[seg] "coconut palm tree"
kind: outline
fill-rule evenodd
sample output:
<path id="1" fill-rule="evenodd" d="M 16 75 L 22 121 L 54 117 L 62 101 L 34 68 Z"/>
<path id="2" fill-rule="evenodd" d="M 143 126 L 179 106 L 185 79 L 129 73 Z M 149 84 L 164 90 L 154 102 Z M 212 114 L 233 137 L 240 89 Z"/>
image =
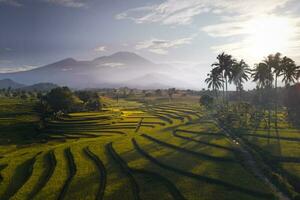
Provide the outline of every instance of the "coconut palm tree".
<path id="1" fill-rule="evenodd" d="M 277 125 L 278 101 L 277 87 L 278 81 L 278 77 L 282 75 L 281 74 L 283 69 L 282 63 L 281 54 L 277 52 L 276 54 L 270 54 L 264 61 L 271 69 L 272 70 L 273 68 L 273 72 L 275 76 L 275 126 L 277 130 Z"/>
<path id="2" fill-rule="evenodd" d="M 250 69 L 248 65 L 246 64 L 244 60 L 240 60 L 239 62 L 235 62 L 232 67 L 232 73 L 229 81 L 230 83 L 233 82 L 236 86 L 236 92 L 240 94 L 239 96 L 241 96 L 241 92 L 242 90 L 244 81 L 248 81 L 249 79 Z"/>
<path id="3" fill-rule="evenodd" d="M 272 70 L 271 69 L 265 62 L 258 63 L 255 67 L 251 76 L 252 76 L 254 82 L 256 82 L 259 88 L 262 89 L 267 87 L 271 85 L 273 80 Z"/>
<path id="4" fill-rule="evenodd" d="M 218 68 L 213 68 L 209 74 L 207 74 L 208 78 L 205 79 L 205 81 L 208 85 L 209 90 L 211 87 L 212 89 L 215 93 L 215 94 L 217 98 L 217 89 L 218 91 L 220 87 L 221 88 L 223 81 L 223 80 Z"/>
<path id="5" fill-rule="evenodd" d="M 283 80 L 286 86 L 290 85 L 291 83 L 295 83 L 297 81 L 299 72 L 299 66 L 296 66 L 295 62 L 292 59 L 285 56 L 285 58 L 284 56 L 281 62 L 282 70 L 282 72 L 281 70 L 283 77 L 282 81 Z"/>
<path id="6" fill-rule="evenodd" d="M 277 53 L 273 55 L 272 54 L 267 57 L 264 61 L 272 70 L 273 68 L 273 72 L 275 75 L 275 89 L 277 88 L 278 78 L 280 75 L 281 77 L 281 73 L 283 69 L 281 62 L 282 64 L 281 54 L 279 53 Z"/>
<path id="7" fill-rule="evenodd" d="M 271 89 L 273 80 L 272 68 L 271 70 L 270 66 L 265 62 L 260 62 L 262 63 L 257 64 L 252 74 L 253 80 L 254 81 L 256 82 L 260 92 L 266 92 L 266 91 Z M 270 129 L 270 124 L 271 114 L 270 108 L 269 106 L 269 111 L 268 126 Z M 261 93 L 260 96 L 260 102 L 262 102 L 261 100 L 263 93 Z"/>
<path id="8" fill-rule="evenodd" d="M 232 67 L 235 62 L 231 55 L 227 54 L 226 54 L 223 52 L 217 56 L 217 59 L 218 61 L 212 64 L 212 66 L 217 68 L 222 77 L 223 81 L 223 87 L 222 85 L 223 91 L 223 98 L 225 98 L 224 85 L 225 82 L 226 95 L 227 97 L 228 87 L 228 80 L 231 78 L 232 74 Z"/>

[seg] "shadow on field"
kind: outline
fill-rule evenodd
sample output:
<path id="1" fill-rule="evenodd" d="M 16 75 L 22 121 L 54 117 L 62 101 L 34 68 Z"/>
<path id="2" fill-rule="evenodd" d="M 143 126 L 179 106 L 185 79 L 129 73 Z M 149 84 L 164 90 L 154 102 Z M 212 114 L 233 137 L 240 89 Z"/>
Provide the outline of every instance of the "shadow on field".
<path id="1" fill-rule="evenodd" d="M 10 180 L 10 182 L 4 194 L 1 198 L 1 199 L 6 200 L 10 199 L 27 181 L 30 177 L 32 173 L 34 164 L 36 160 L 36 156 L 40 153 L 36 154 L 33 158 L 29 159 L 17 166 L 13 175 Z"/>
<path id="2" fill-rule="evenodd" d="M 195 174 L 191 172 L 187 169 L 183 170 L 177 167 L 174 167 L 161 161 L 154 157 L 149 154 L 139 146 L 135 139 L 132 139 L 132 142 L 136 151 L 140 153 L 141 155 L 152 163 L 157 165 L 162 168 L 176 173 L 176 174 L 188 177 L 193 179 L 211 184 L 222 186 L 230 190 L 236 191 L 242 193 L 258 198 L 272 199 L 274 198 L 272 194 L 266 193 L 259 191 L 257 191 L 239 186 L 222 180 L 220 179 L 213 178 L 206 176 Z"/>
<path id="3" fill-rule="evenodd" d="M 12 144 L 21 145 L 30 143 L 35 141 L 35 137 L 39 134 L 36 130 L 36 122 L 22 122 L 14 121 L 11 123 L 6 124 L 2 124 L 0 118 L 0 144 L 6 145 L 7 144 Z"/>
<path id="4" fill-rule="evenodd" d="M 126 161 L 121 158 L 119 154 L 115 151 L 112 145 L 112 143 L 106 144 L 106 148 L 109 154 L 119 166 L 125 174 L 127 174 L 131 184 L 132 190 L 134 197 L 136 200 L 141 199 L 140 195 L 141 191 L 141 188 L 136 178 L 138 176 L 142 176 L 142 180 L 147 179 L 157 182 L 156 181 L 164 185 L 175 200 L 183 200 L 185 199 L 180 192 L 173 183 L 164 177 L 159 174 L 155 172 L 149 171 L 142 169 L 137 169 L 131 168 L 127 165 Z"/>

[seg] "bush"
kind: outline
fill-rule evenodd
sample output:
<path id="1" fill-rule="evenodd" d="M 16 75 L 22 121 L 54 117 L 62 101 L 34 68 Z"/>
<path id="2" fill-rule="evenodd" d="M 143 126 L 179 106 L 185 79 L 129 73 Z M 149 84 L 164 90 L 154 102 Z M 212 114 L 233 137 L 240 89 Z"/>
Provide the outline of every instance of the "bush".
<path id="1" fill-rule="evenodd" d="M 212 99 L 214 98 L 208 95 L 205 95 L 201 96 L 201 97 L 199 101 L 200 103 L 201 104 L 208 108 L 211 108 L 213 104 L 214 99 Z"/>
<path id="2" fill-rule="evenodd" d="M 300 83 L 298 83 L 294 85 L 287 88 L 287 93 L 285 96 L 284 103 L 287 108 L 288 116 L 289 121 L 293 123 L 298 126 L 300 126 L 300 103 L 299 105 L 300 99 Z"/>
<path id="3" fill-rule="evenodd" d="M 78 111 L 80 108 L 80 104 L 83 104 L 80 101 L 72 92 L 68 87 L 57 87 L 59 88 L 52 89 L 44 98 L 44 99 L 55 113 L 56 112 L 62 111 L 63 113 L 67 113 L 73 111 Z"/>
<path id="4" fill-rule="evenodd" d="M 100 111 L 102 109 L 102 105 L 98 97 L 97 99 L 93 99 L 88 101 L 85 106 L 87 110 L 92 111 Z"/>

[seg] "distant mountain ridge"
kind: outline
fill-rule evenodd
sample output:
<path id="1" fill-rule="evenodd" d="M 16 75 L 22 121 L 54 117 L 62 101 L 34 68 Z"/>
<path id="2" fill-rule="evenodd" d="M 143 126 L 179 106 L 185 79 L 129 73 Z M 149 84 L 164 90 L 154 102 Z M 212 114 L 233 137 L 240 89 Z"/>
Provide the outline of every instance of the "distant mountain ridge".
<path id="1" fill-rule="evenodd" d="M 33 85 L 27 86 L 23 84 L 18 83 L 10 79 L 2 79 L 4 80 L 0 80 L 0 89 L 7 89 L 9 88 L 14 89 L 18 89 L 28 91 L 49 91 L 57 87 L 59 87 L 58 85 L 51 83 L 38 83 Z"/>
<path id="2" fill-rule="evenodd" d="M 0 89 L 4 89 L 8 88 L 15 89 L 20 88 L 26 86 L 23 84 L 21 84 L 14 81 L 10 79 L 2 79 L 4 80 L 0 80 Z"/>
<path id="3" fill-rule="evenodd" d="M 21 89 L 27 91 L 49 91 L 55 88 L 59 87 L 60 86 L 52 83 L 38 83 L 36 84 L 32 84 L 34 85 L 26 86 L 19 89 Z"/>
<path id="4" fill-rule="evenodd" d="M 139 88 L 147 88 L 151 89 L 155 84 L 155 88 L 162 86 L 177 87 L 183 87 L 185 84 L 168 76 L 174 69 L 172 66 L 160 64 L 156 64 L 134 53 L 128 52 L 118 52 L 111 55 L 101 57 L 86 61 L 78 61 L 72 58 L 64 59 L 54 63 L 30 70 L 26 71 L 10 73 L 0 73 L 0 79 L 10 79 L 19 82 L 23 84 L 30 85 L 42 82 L 45 83 L 49 82 L 55 84 L 68 86 L 73 88 L 118 87 L 122 87 L 127 86 Z M 153 78 L 153 74 L 165 74 L 159 76 L 156 80 Z M 152 77 L 148 75 L 152 73 Z"/>

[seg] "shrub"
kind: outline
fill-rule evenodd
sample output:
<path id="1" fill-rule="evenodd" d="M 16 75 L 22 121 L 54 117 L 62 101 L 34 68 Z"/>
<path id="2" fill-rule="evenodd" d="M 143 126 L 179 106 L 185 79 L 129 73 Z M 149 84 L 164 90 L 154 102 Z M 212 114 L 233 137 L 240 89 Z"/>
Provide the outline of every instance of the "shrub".
<path id="1" fill-rule="evenodd" d="M 208 95 L 205 95 L 201 96 L 201 97 L 199 101 L 200 103 L 201 104 L 208 108 L 211 108 L 213 104 L 214 99 L 212 99 L 214 98 Z"/>
<path id="2" fill-rule="evenodd" d="M 76 108 L 76 104 L 80 104 L 80 102 L 79 100 L 72 92 L 68 87 L 57 87 L 59 88 L 52 89 L 44 98 L 45 101 L 47 102 L 54 112 L 62 111 L 65 113 L 67 113 L 74 110 Z"/>
<path id="3" fill-rule="evenodd" d="M 299 126 L 300 124 L 300 106 L 299 101 L 300 103 L 300 83 L 296 84 L 287 88 L 287 93 L 285 96 L 285 98 L 284 103 L 287 108 L 288 116 L 289 121 Z"/>

